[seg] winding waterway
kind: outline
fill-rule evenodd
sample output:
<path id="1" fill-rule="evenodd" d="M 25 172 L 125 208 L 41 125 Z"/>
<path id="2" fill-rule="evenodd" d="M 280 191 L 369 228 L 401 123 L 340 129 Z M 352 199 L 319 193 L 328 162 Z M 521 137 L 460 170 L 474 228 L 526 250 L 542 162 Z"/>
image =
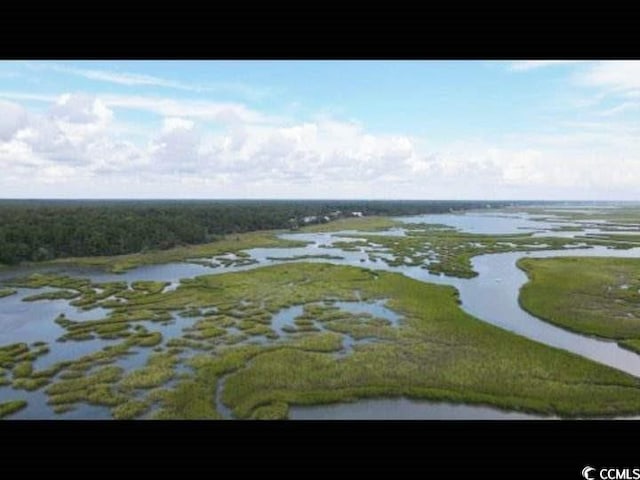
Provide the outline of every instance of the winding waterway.
<path id="1" fill-rule="evenodd" d="M 525 257 L 591 256 L 640 257 L 640 248 L 615 250 L 604 247 L 490 254 L 475 256 L 471 263 L 478 276 L 469 280 L 432 274 L 422 268 L 405 266 L 391 267 L 381 261 L 372 260 L 366 247 L 353 252 L 330 247 L 335 241 L 354 241 L 358 239 L 341 237 L 345 232 L 339 233 L 320 233 L 282 234 L 284 238 L 304 240 L 310 242 L 307 246 L 292 248 L 258 248 L 245 251 L 258 263 L 242 266 L 212 267 L 188 263 L 178 263 L 140 267 L 122 274 L 110 274 L 96 269 L 60 267 L 41 269 L 30 267 L 0 272 L 0 280 L 44 270 L 89 278 L 94 282 L 150 280 L 170 281 L 173 289 L 182 278 L 247 270 L 273 264 L 302 255 L 329 255 L 343 258 L 310 258 L 298 260 L 308 262 L 324 262 L 398 272 L 417 280 L 454 286 L 460 293 L 461 308 L 478 319 L 551 346 L 563 349 L 640 377 L 640 355 L 621 348 L 616 343 L 567 331 L 540 320 L 524 311 L 518 304 L 519 290 L 528 278 L 516 265 L 516 260 Z M 60 343 L 55 341 L 65 331 L 52 321 L 60 313 L 79 320 L 104 317 L 105 312 L 97 309 L 86 312 L 72 306 L 65 300 L 22 302 L 22 298 L 41 290 L 19 289 L 18 294 L 0 299 L 0 345 L 17 342 L 50 341 L 51 352 L 36 361 L 35 366 L 40 369 L 60 360 L 72 358 L 101 349 L 111 341 L 105 340 Z M 354 403 L 290 408 L 290 417 L 294 419 L 426 418 L 449 419 L 531 419 L 540 417 L 519 412 L 505 412 L 491 407 L 429 402 L 399 398 L 362 400 Z M 554 223 L 537 221 L 534 216 L 519 214 L 492 214 L 483 212 L 460 215 L 426 215 L 401 219 L 410 222 L 435 223 L 448 225 L 472 233 L 499 234 L 535 232 L 549 236 L 575 236 L 585 232 L 553 232 L 552 228 L 573 223 Z M 0 402 L 24 397 L 29 403 L 27 408 L 15 414 L 12 418 L 110 418 L 109 409 L 86 405 L 60 416 L 54 416 L 42 391 L 28 392 L 13 390 L 10 386 L 0 387 Z M 169 325 L 145 324 L 150 330 L 161 331 L 165 341 L 179 335 L 196 320 L 176 317 Z M 143 366 L 150 352 L 142 347 L 117 363 L 130 369 Z M 389 318 L 393 313 L 380 304 L 359 306 L 344 304 L 338 306 L 358 312 L 374 309 L 373 313 Z M 272 327 L 277 330 L 290 323 L 302 307 L 294 308 L 275 316 Z M 222 382 L 214 396 L 220 412 L 228 419 L 230 412 L 221 401 Z M 390 235 L 405 235 L 402 227 L 386 232 Z M 355 344 L 345 337 L 346 354 Z"/>

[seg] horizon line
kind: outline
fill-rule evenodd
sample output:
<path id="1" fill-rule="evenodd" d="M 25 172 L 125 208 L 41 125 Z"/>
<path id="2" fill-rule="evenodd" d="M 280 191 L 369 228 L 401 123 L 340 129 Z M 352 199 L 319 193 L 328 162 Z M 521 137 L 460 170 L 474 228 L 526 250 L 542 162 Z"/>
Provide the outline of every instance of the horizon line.
<path id="1" fill-rule="evenodd" d="M 549 199 L 533 198 L 511 199 L 485 199 L 481 198 L 471 199 L 420 199 L 416 198 L 412 199 L 392 198 L 297 198 L 293 197 L 273 198 L 252 198 L 248 197 L 228 198 L 205 198 L 147 197 L 142 198 L 114 197 L 98 197 L 94 198 L 88 197 L 80 197 L 76 198 L 70 197 L 9 197 L 5 198 L 0 198 L 0 202 L 5 201 L 367 201 L 378 202 L 382 201 L 387 202 L 480 202 L 493 203 L 526 202 L 581 203 L 640 203 L 640 199 L 634 200 L 611 199 L 607 200 L 581 199 Z"/>

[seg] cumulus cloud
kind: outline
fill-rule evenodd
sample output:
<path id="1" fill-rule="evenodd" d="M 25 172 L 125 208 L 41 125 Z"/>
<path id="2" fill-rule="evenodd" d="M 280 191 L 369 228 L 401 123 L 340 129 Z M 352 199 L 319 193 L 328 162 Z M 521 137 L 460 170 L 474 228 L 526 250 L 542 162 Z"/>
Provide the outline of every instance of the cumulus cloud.
<path id="1" fill-rule="evenodd" d="M 63 107 L 53 107 L 54 113 L 59 112 L 63 115 L 67 109 L 76 107 L 75 115 L 82 115 L 82 107 L 87 108 L 86 98 L 99 99 L 100 106 L 113 110 L 121 109 L 142 111 L 166 117 L 177 117 L 218 122 L 222 124 L 283 124 L 285 119 L 272 115 L 268 115 L 248 107 L 242 103 L 187 99 L 179 99 L 146 95 L 104 94 L 88 95 L 80 93 L 73 94 L 53 95 L 33 94 L 28 92 L 0 91 L 0 98 L 17 101 L 24 100 L 32 100 L 56 104 L 69 102 L 68 96 L 74 104 Z M 85 110 L 84 115 L 91 115 L 91 113 Z"/>
<path id="2" fill-rule="evenodd" d="M 91 95 L 80 93 L 78 94 L 65 94 L 60 96 L 50 111 L 51 115 L 59 119 L 67 122 L 84 124 L 97 122 L 110 119 L 112 114 L 100 100 Z"/>
<path id="3" fill-rule="evenodd" d="M 99 99 L 94 96 L 83 94 L 66 94 L 61 96 L 50 110 L 49 115 L 52 120 L 55 124 L 65 135 L 70 142 L 77 144 L 84 142 L 92 135 L 96 135 L 106 130 L 110 124 L 113 118 L 113 112 Z"/>
<path id="4" fill-rule="evenodd" d="M 194 126 L 194 122 L 188 119 L 181 118 L 177 117 L 168 117 L 163 120 L 163 132 L 167 133 L 176 130 L 191 130 Z"/>
<path id="5" fill-rule="evenodd" d="M 14 119 L 10 128 L 1 128 L 0 159 L 6 168 L 4 172 L 9 177 L 36 182 L 41 181 L 46 182 L 66 179 L 72 172 L 79 173 L 78 169 L 89 169 L 98 162 L 106 160 L 100 152 L 113 143 L 108 133 L 113 114 L 99 99 L 84 94 L 72 95 L 67 94 L 59 97 L 49 110 L 42 113 L 35 113 L 14 105 L 8 109 L 3 107 L 2 122 L 9 124 L 8 118 Z M 15 115 L 7 115 L 7 110 Z"/>
<path id="6" fill-rule="evenodd" d="M 201 161 L 201 156 L 198 151 L 200 144 L 200 134 L 194 128 L 194 121 L 178 118 L 166 118 L 163 123 L 163 127 L 160 135 L 153 139 L 149 148 L 150 164 L 155 172 L 175 174 L 190 174 L 197 175 L 200 171 L 199 165 Z"/>
<path id="7" fill-rule="evenodd" d="M 586 122 L 567 125 L 565 131 L 478 140 L 461 140 L 427 148 L 413 136 L 373 133 L 362 124 L 323 116 L 299 122 L 268 122 L 260 112 L 254 112 L 239 104 L 230 107 L 216 103 L 130 97 L 78 94 L 66 94 L 55 98 L 48 109 L 33 111 L 16 102 L 0 101 L 0 186 L 5 192 L 18 187 L 41 185 L 62 188 L 71 185 L 85 197 L 104 187 L 105 196 L 132 196 L 138 193 L 154 196 L 264 196 L 416 198 L 498 198 L 505 195 L 526 196 L 525 192 L 553 191 L 561 198 L 563 190 L 588 188 L 634 189 L 640 174 L 640 129 L 623 123 Z M 115 133 L 125 130 L 118 117 L 118 106 L 126 103 L 161 114 L 160 127 L 143 135 L 141 142 L 123 138 Z M 233 121 L 219 121 L 213 129 L 210 122 L 225 107 L 238 112 Z"/>
<path id="8" fill-rule="evenodd" d="M 347 179 L 362 181 L 382 176 L 392 170 L 406 171 L 406 162 L 416 155 L 412 141 L 407 137 L 376 135 L 368 134 L 362 127 L 352 123 L 322 120 L 283 127 L 246 126 L 240 129 L 232 128 L 221 136 L 206 139 L 200 152 L 206 165 L 227 173 L 241 173 L 254 178 L 267 175 L 273 178 L 296 182 L 313 181 L 343 181 Z"/>
<path id="9" fill-rule="evenodd" d="M 0 100 L 0 140 L 7 140 L 11 139 L 13 135 L 25 125 L 27 117 L 27 112 L 21 105 L 11 102 Z"/>

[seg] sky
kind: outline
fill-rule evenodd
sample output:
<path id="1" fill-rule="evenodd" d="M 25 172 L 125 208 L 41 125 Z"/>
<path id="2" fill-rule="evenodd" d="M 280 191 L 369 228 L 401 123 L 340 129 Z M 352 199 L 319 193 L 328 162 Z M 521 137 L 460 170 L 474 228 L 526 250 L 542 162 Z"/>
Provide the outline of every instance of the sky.
<path id="1" fill-rule="evenodd" d="M 0 61 L 0 198 L 248 198 L 640 200 L 640 61 L 525 61 Z"/>

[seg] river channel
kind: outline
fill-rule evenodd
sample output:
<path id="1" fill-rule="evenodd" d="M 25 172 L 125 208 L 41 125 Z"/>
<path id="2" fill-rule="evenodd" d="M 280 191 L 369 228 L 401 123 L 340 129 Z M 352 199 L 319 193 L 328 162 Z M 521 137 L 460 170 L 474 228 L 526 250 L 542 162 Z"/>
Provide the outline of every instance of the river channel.
<path id="1" fill-rule="evenodd" d="M 522 310 L 518 303 L 518 294 L 527 277 L 515 264 L 522 257 L 591 256 L 640 257 L 640 248 L 617 250 L 604 247 L 503 253 L 479 255 L 471 260 L 478 277 L 466 279 L 431 274 L 423 268 L 410 266 L 392 267 L 381 261 L 372 260 L 366 247 L 353 252 L 331 247 L 335 241 L 356 241 L 353 237 L 340 237 L 346 233 L 359 235 L 363 232 L 339 232 L 334 233 L 290 233 L 281 235 L 285 238 L 309 241 L 308 246 L 291 248 L 260 248 L 245 250 L 256 263 L 242 266 L 208 266 L 190 263 L 177 263 L 139 267 L 122 274 L 111 274 L 95 269 L 72 267 L 31 267 L 0 271 L 0 283 L 9 278 L 45 271 L 88 278 L 95 282 L 115 281 L 158 280 L 171 282 L 170 288 L 175 288 L 183 278 L 248 270 L 268 265 L 294 261 L 291 257 L 328 255 L 335 258 L 305 258 L 304 262 L 324 262 L 398 272 L 417 280 L 454 286 L 460 293 L 461 308 L 476 318 L 550 346 L 561 348 L 640 377 L 640 356 L 620 347 L 616 343 L 567 331 L 542 321 Z M 33 366 L 43 368 L 61 360 L 70 359 L 99 350 L 113 341 L 99 339 L 81 342 L 56 342 L 65 330 L 52 321 L 61 313 L 75 320 L 104 318 L 106 312 L 99 309 L 84 311 L 70 305 L 67 300 L 21 301 L 25 297 L 48 289 L 21 289 L 16 294 L 0 299 L 0 345 L 18 342 L 47 341 L 50 347 L 49 353 L 37 359 Z M 290 408 L 290 419 L 529 419 L 544 418 L 519 412 L 502 411 L 491 407 L 418 401 L 404 398 L 362 400 L 345 404 Z M 553 232 L 554 227 L 580 225 L 572 222 L 551 223 L 527 214 L 512 214 L 493 211 L 400 218 L 405 222 L 435 223 L 448 225 L 465 232 L 488 234 L 519 234 L 533 232 L 550 236 L 571 236 L 585 234 L 579 231 Z M 0 386 L 0 402 L 23 398 L 29 402 L 29 406 L 10 418 L 110 418 L 109 409 L 87 405 L 61 415 L 55 415 L 46 403 L 46 396 L 43 391 L 27 392 Z M 165 326 L 148 322 L 147 329 L 162 332 L 164 342 L 182 335 L 182 329 L 191 325 L 195 319 L 183 318 L 176 315 L 172 323 Z M 142 347 L 118 363 L 129 370 L 143 366 L 150 352 Z M 396 322 L 402 322 L 381 304 L 357 306 L 342 304 L 340 308 L 377 313 Z M 274 315 L 272 328 L 279 331 L 296 315 L 294 310 Z M 354 343 L 345 335 L 343 354 L 348 354 Z M 406 235 L 403 228 L 393 228 L 386 235 Z"/>

